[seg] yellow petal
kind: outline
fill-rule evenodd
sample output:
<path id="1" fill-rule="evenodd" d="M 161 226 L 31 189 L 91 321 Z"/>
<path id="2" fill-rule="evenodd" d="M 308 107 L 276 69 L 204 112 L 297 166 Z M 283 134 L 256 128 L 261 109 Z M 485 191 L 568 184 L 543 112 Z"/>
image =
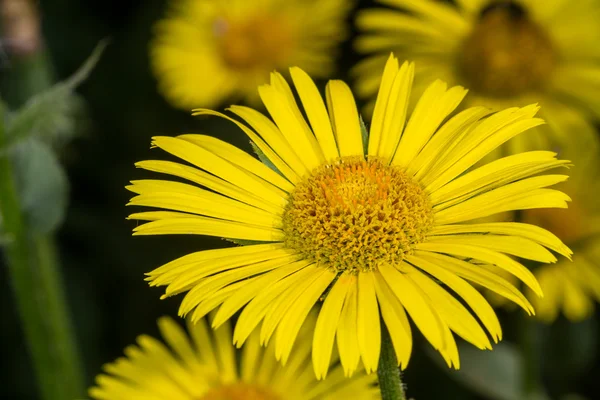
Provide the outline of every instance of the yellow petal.
<path id="1" fill-rule="evenodd" d="M 358 273 L 358 280 L 357 317 L 357 332 L 359 348 L 366 372 L 370 373 L 377 370 L 381 345 L 380 315 L 376 296 L 374 278 L 373 273 Z"/>
<path id="2" fill-rule="evenodd" d="M 332 162 L 338 158 L 339 154 L 328 113 L 322 98 L 316 86 L 310 76 L 301 69 L 297 67 L 291 67 L 290 73 L 307 116 L 311 124 L 312 129 L 318 141 L 327 162 Z"/>
<path id="3" fill-rule="evenodd" d="M 348 274 L 342 274 L 339 278 L 333 285 L 327 296 L 319 313 L 315 328 L 313 339 L 312 361 L 317 379 L 325 379 L 331 362 L 331 357 L 335 336 L 345 299 L 351 282 L 353 281 Z"/>
<path id="4" fill-rule="evenodd" d="M 363 156 L 364 152 L 359 117 L 354 98 L 350 89 L 344 82 L 337 80 L 330 80 L 326 87 L 327 103 L 337 141 L 339 152 L 341 157 L 354 156 Z"/>

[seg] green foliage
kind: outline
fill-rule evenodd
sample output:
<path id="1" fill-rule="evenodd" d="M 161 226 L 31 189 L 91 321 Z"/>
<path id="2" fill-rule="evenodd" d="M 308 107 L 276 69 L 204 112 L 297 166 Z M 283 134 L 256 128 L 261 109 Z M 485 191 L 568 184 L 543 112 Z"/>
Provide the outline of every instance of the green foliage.
<path id="1" fill-rule="evenodd" d="M 77 123 L 77 115 L 81 114 L 83 103 L 74 91 L 89 75 L 99 60 L 101 55 L 107 44 L 107 41 L 101 41 L 86 62 L 71 77 L 64 81 L 56 84 L 49 89 L 33 96 L 18 110 L 10 114 L 7 122 L 5 143 L 0 152 L 8 152 L 21 141 L 35 138 L 52 144 L 61 143 L 70 138 L 76 133 Z"/>
<path id="2" fill-rule="evenodd" d="M 69 78 L 40 93 L 33 96 L 17 111 L 6 114 L 5 138 L 0 149 L 0 157 L 8 157 L 14 168 L 14 177 L 22 210 L 28 226 L 34 231 L 40 233 L 49 233 L 59 227 L 64 218 L 68 201 L 68 179 L 52 148 L 70 138 L 76 133 L 78 115 L 82 108 L 82 102 L 74 91 L 89 75 L 98 61 L 108 42 L 102 40 L 81 68 Z"/>
<path id="3" fill-rule="evenodd" d="M 19 196 L 22 211 L 26 220 L 27 225 L 33 230 L 40 233 L 49 233 L 59 227 L 64 218 L 68 202 L 68 179 L 56 156 L 48 145 L 37 139 L 32 138 L 28 140 L 19 142 L 11 152 L 10 157 L 14 168 L 15 182 Z"/>
<path id="4" fill-rule="evenodd" d="M 362 142 L 365 156 L 368 152 L 368 151 L 369 132 L 363 119 L 362 116 L 359 116 L 360 125 L 361 129 L 361 132 Z"/>
<path id="5" fill-rule="evenodd" d="M 226 238 L 225 240 L 229 241 L 236 244 L 240 246 L 254 245 L 259 244 L 264 244 L 268 242 L 258 241 L 248 240 L 240 239 L 236 239 Z"/>
<path id="6" fill-rule="evenodd" d="M 250 142 L 253 149 L 255 153 L 261 162 L 274 171 L 283 176 L 279 170 L 276 167 L 260 149 L 254 142 Z"/>
<path id="7" fill-rule="evenodd" d="M 459 353 L 461 357 L 461 370 L 449 372 L 454 378 L 490 399 L 497 400 L 505 400 L 524 399 L 521 395 L 521 378 L 523 374 L 522 358 L 517 349 L 509 343 L 503 342 L 495 345 L 493 351 L 482 351 L 469 344 L 460 343 L 459 348 Z"/>

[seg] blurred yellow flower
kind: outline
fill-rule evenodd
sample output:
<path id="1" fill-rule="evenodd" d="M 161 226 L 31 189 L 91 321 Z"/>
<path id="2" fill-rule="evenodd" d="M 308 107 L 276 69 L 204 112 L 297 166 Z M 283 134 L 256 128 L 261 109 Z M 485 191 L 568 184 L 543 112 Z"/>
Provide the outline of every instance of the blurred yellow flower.
<path id="1" fill-rule="evenodd" d="M 314 76 L 327 77 L 332 73 L 337 46 L 346 36 L 345 19 L 353 4 L 352 0 L 172 0 L 170 9 L 165 19 L 156 24 L 154 37 L 150 45 L 151 66 L 158 80 L 159 89 L 174 106 L 185 109 L 214 106 L 228 99 L 242 99 L 250 103 L 258 103 L 257 86 L 267 82 L 271 71 L 297 65 L 305 69 Z"/>
<path id="2" fill-rule="evenodd" d="M 344 399 L 373 400 L 381 398 L 378 389 L 374 384 L 377 377 L 358 374 L 352 378 L 345 378 L 338 363 L 327 380 L 316 381 L 310 363 L 311 333 L 308 326 L 304 328 L 286 367 L 282 367 L 275 359 L 273 346 L 260 347 L 258 333 L 251 335 L 241 351 L 237 353 L 232 344 L 231 328 L 228 322 L 212 333 L 204 319 L 187 326 L 189 335 L 172 318 L 164 317 L 157 322 L 168 347 L 158 340 L 146 335 L 139 336 L 136 344 L 125 348 L 125 356 L 104 366 L 104 373 L 97 376 L 96 385 L 89 390 L 89 395 L 96 400 L 226 400 L 325 400 Z M 309 318 L 309 324 L 314 325 L 314 318 Z"/>
<path id="3" fill-rule="evenodd" d="M 544 122 L 536 117 L 537 105 L 507 109 L 494 114 L 482 107 L 470 108 L 450 118 L 467 91 L 435 80 L 425 91 L 411 113 L 407 111 L 415 66 L 389 57 L 368 135 L 361 125 L 353 94 L 343 81 L 330 81 L 326 88 L 326 106 L 311 78 L 299 68 L 291 68 L 292 79 L 308 121 L 304 118 L 290 87 L 282 76 L 274 72 L 270 84 L 259 87 L 259 93 L 273 120 L 248 107 L 232 106 L 229 110 L 244 122 L 207 109 L 196 110 L 196 115 L 217 115 L 230 120 L 242 129 L 261 151 L 262 163 L 234 146 L 209 136 L 154 137 L 153 145 L 193 165 L 164 161 L 146 161 L 135 164 L 141 168 L 178 177 L 207 188 L 166 180 L 136 180 L 127 188 L 137 194 L 128 204 L 169 210 L 134 213 L 128 218 L 147 222 L 135 228 L 134 235 L 199 234 L 252 242 L 245 246 L 196 252 L 173 261 L 147 274 L 152 286 L 167 286 L 165 297 L 187 292 L 179 311 L 196 321 L 218 306 L 213 325 L 215 329 L 241 309 L 233 340 L 241 345 L 262 320 L 261 341 L 266 343 L 275 335 L 275 354 L 285 363 L 304 319 L 315 303 L 324 298 L 315 329 L 312 362 L 318 379 L 326 376 L 335 340 L 345 374 L 353 374 L 361 359 L 367 373 L 377 369 L 380 350 L 380 314 L 388 329 L 400 364 L 405 368 L 411 355 L 412 337 L 407 315 L 450 366 L 459 367 L 459 357 L 452 331 L 482 349 L 492 348 L 486 330 L 495 342 L 501 339 L 501 327 L 491 306 L 467 280 L 497 292 L 532 313 L 532 306 L 516 288 L 498 275 L 468 261 L 472 259 L 502 268 L 517 277 L 538 294 L 542 293 L 532 273 L 508 254 L 543 262 L 556 262 L 556 258 L 547 248 L 568 257 L 572 253 L 553 234 L 534 225 L 515 223 L 472 223 L 468 221 L 507 211 L 543 207 L 565 208 L 569 197 L 548 187 L 565 180 L 565 175 L 543 175 L 539 173 L 567 164 L 548 151 L 534 151 L 507 157 L 475 169 L 470 168 L 500 144 Z M 446 290 L 450 289 L 463 299 L 465 306 Z"/>
<path id="4" fill-rule="evenodd" d="M 529 293 L 530 298 L 540 319 L 546 322 L 553 322 L 561 311 L 569 320 L 580 321 L 592 315 L 594 310 L 594 303 L 600 300 L 600 204 L 597 200 L 600 193 L 600 163 L 594 162 L 587 164 L 577 162 L 569 181 L 561 185 L 561 189 L 572 197 L 573 201 L 571 208 L 560 210 L 527 210 L 523 212 L 523 221 L 542 226 L 555 234 L 575 251 L 572 262 L 560 260 L 556 265 L 541 265 L 533 271 L 544 291 L 544 298 L 538 298 Z"/>
<path id="5" fill-rule="evenodd" d="M 600 2 L 595 0 L 512 0 L 457 0 L 456 5 L 434 0 L 377 0 L 393 8 L 366 9 L 357 16 L 357 26 L 364 32 L 355 43 L 357 51 L 370 55 L 353 70 L 357 78 L 357 94 L 373 100 L 377 90 L 386 58 L 392 50 L 401 58 L 416 61 L 415 77 L 416 93 L 420 93 L 435 78 L 466 86 L 471 90 L 465 104 L 486 106 L 496 110 L 539 102 L 541 106 L 541 116 L 548 124 L 509 143 L 508 152 L 513 154 L 520 151 L 566 144 L 588 150 L 592 146 L 598 146 L 591 118 L 600 118 Z"/>

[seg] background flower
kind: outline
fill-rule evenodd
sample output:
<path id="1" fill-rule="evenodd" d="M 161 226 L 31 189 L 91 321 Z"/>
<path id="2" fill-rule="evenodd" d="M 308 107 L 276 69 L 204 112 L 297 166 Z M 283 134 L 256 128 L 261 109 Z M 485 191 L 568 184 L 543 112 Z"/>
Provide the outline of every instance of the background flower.
<path id="1" fill-rule="evenodd" d="M 554 233 L 574 251 L 573 261 L 561 260 L 554 265 L 534 265 L 533 270 L 544 292 L 544 298 L 538 298 L 528 291 L 528 297 L 536 309 L 537 317 L 546 322 L 552 322 L 562 313 L 571 321 L 577 322 L 590 317 L 594 313 L 595 304 L 600 298 L 600 204 L 595 200 L 598 192 L 598 157 L 578 159 L 574 153 L 571 158 L 576 162 L 568 181 L 560 184 L 560 188 L 574 200 L 569 208 L 551 213 L 546 210 L 524 210 L 520 216 L 523 221 L 541 226 Z"/>
<path id="2" fill-rule="evenodd" d="M 562 0 L 537 1 L 533 0 L 500 1 L 490 0 L 458 0 L 455 6 L 446 2 L 430 0 L 381 0 L 377 2 L 392 7 L 362 10 L 357 17 L 357 24 L 363 33 L 356 40 L 356 50 L 370 55 L 355 68 L 354 73 L 358 77 L 357 93 L 370 99 L 372 107 L 385 60 L 392 50 L 401 58 L 415 61 L 416 93 L 421 93 L 432 79 L 442 79 L 452 84 L 459 84 L 471 89 L 464 105 L 483 105 L 496 110 L 539 102 L 541 106 L 541 116 L 548 124 L 513 141 L 507 145 L 508 152 L 512 154 L 528 149 L 578 145 L 582 149 L 599 146 L 591 120 L 600 116 L 600 48 L 596 45 L 600 39 L 600 2 L 592 0 L 573 2 Z"/>
<path id="3" fill-rule="evenodd" d="M 262 0 L 255 1 L 236 0 L 173 0 L 166 18 L 155 26 L 155 36 L 150 46 L 151 62 L 161 91 L 174 106 L 186 109 L 216 105 L 227 99 L 243 99 L 251 103 L 258 102 L 256 87 L 268 81 L 269 73 L 276 69 L 283 69 L 297 64 L 317 77 L 328 77 L 334 69 L 334 58 L 337 53 L 336 46 L 346 35 L 345 19 L 353 4 L 351 0 Z"/>
<path id="4" fill-rule="evenodd" d="M 138 336 L 137 345 L 127 346 L 124 356 L 104 366 L 104 373 L 97 376 L 96 385 L 89 390 L 89 394 L 93 399 L 104 400 L 131 399 L 160 400 L 276 400 L 280 399 L 321 400 L 347 398 L 362 400 L 381 398 L 375 383 L 375 376 L 360 374 L 348 379 L 343 376 L 340 365 L 336 367 L 340 372 L 332 371 L 330 378 L 324 381 L 317 381 L 311 371 L 310 359 L 311 339 L 309 326 L 305 327 L 299 336 L 298 343 L 288 365 L 283 368 L 275 359 L 273 346 L 260 347 L 258 333 L 252 334 L 239 352 L 232 345 L 231 328 L 228 322 L 213 332 L 204 319 L 187 325 L 188 334 L 172 318 L 164 317 L 158 321 L 161 334 L 169 347 L 147 335 Z M 307 321 L 307 325 L 314 325 L 315 319 L 313 314 Z"/>

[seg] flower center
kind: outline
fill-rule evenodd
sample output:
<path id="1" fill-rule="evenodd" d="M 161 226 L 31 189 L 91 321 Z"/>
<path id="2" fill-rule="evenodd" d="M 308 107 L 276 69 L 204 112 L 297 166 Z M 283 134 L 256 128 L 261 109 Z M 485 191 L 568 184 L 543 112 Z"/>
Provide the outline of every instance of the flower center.
<path id="1" fill-rule="evenodd" d="M 280 396 L 273 393 L 261 387 L 256 386 L 244 383 L 236 383 L 231 385 L 216 387 L 210 390 L 198 400 L 281 400 Z"/>
<path id="2" fill-rule="evenodd" d="M 301 252 L 320 266 L 342 272 L 365 272 L 375 270 L 381 263 L 398 263 L 412 250 L 414 245 L 422 241 L 433 224 L 433 211 L 428 198 L 423 189 L 399 168 L 387 165 L 378 160 L 365 160 L 361 157 L 346 157 L 333 164 L 322 166 L 314 170 L 312 174 L 299 183 L 291 194 L 283 216 L 283 227 L 286 245 Z"/>
<path id="3" fill-rule="evenodd" d="M 521 6 L 511 1 L 500 1 L 492 4 L 482 11 L 479 21 L 463 44 L 462 52 L 460 52 L 459 69 L 465 80 L 472 89 L 486 95 L 497 97 L 506 97 L 518 95 L 540 88 L 550 75 L 555 65 L 556 56 L 549 38 L 539 26 L 530 20 Z"/>
<path id="4" fill-rule="evenodd" d="M 217 38 L 219 50 L 224 63 L 233 69 L 245 71 L 259 69 L 268 71 L 273 68 L 284 63 L 289 56 L 289 51 L 291 47 L 292 38 L 291 31 L 282 17 L 274 15 L 264 15 L 255 17 L 242 21 L 220 19 L 215 22 L 214 31 Z"/>

